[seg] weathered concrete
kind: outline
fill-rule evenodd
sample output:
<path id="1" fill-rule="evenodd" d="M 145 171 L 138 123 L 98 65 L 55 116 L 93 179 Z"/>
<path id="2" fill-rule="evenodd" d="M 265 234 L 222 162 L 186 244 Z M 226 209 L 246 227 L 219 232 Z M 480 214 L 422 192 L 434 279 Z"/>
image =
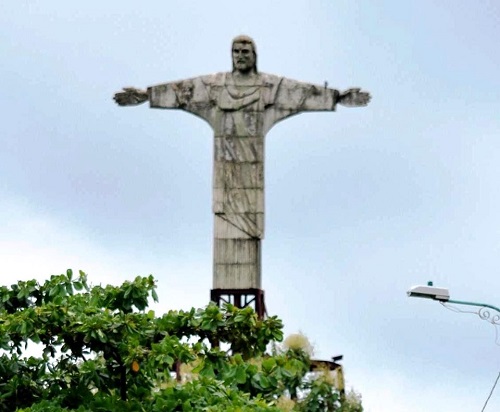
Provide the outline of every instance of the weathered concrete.
<path id="1" fill-rule="evenodd" d="M 151 108 L 181 109 L 198 116 L 209 123 L 214 132 L 213 206 L 214 218 L 214 246 L 213 289 L 236 289 L 261 288 L 261 240 L 264 236 L 264 136 L 278 122 L 290 116 L 307 111 L 334 111 L 338 103 L 348 106 L 366 106 L 370 99 L 370 95 L 357 89 L 350 89 L 343 93 L 327 87 L 305 83 L 273 75 L 257 72 L 255 43 L 245 35 L 234 39 L 232 49 L 233 71 L 152 86 L 145 90 L 127 88 L 115 95 L 115 101 L 120 105 L 135 105 L 149 100 Z"/>

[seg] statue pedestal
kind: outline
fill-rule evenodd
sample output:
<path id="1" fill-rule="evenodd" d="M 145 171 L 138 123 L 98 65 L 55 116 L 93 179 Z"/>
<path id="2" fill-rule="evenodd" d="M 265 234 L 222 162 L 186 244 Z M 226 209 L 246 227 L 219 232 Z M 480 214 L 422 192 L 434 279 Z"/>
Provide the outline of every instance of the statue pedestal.
<path id="1" fill-rule="evenodd" d="M 211 289 L 210 300 L 214 302 L 219 306 L 225 303 L 231 304 L 238 308 L 252 307 L 258 315 L 259 319 L 263 319 L 267 315 L 264 297 L 264 290 L 255 288 L 251 288 L 247 289 Z"/>

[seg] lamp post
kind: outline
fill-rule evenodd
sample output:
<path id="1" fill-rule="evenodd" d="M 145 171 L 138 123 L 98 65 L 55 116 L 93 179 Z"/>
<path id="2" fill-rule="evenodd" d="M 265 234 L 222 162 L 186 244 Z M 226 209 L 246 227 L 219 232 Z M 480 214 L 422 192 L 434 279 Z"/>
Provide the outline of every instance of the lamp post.
<path id="1" fill-rule="evenodd" d="M 486 320 L 495 325 L 500 325 L 500 308 L 490 304 L 475 302 L 450 299 L 449 291 L 447 288 L 435 287 L 432 281 L 429 281 L 426 286 L 412 286 L 407 292 L 408 297 L 415 297 L 429 299 L 438 301 L 442 304 L 448 303 L 478 307 L 480 308 L 477 313 L 481 319 Z M 498 314 L 491 316 L 490 312 L 486 309 L 491 309 L 497 312 Z"/>

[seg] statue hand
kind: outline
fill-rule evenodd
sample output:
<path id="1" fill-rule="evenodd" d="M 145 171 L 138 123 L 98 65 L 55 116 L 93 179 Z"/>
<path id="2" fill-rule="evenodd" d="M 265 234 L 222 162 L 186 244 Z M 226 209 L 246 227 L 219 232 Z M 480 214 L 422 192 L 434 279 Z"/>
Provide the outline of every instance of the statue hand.
<path id="1" fill-rule="evenodd" d="M 148 100 L 148 91 L 129 87 L 127 88 L 123 88 L 123 91 L 115 93 L 114 98 L 113 98 L 118 105 L 123 106 L 132 106 L 141 104 Z"/>
<path id="2" fill-rule="evenodd" d="M 366 106 L 369 102 L 371 98 L 370 94 L 361 90 L 360 88 L 351 88 L 340 94 L 339 99 L 339 103 L 345 106 L 350 107 L 355 107 Z"/>

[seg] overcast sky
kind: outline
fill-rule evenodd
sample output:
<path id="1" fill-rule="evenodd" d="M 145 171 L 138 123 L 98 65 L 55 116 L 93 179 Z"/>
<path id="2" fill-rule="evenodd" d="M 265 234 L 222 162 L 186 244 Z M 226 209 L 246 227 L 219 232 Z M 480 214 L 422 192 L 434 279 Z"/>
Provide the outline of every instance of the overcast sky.
<path id="1" fill-rule="evenodd" d="M 35 277 L 41 280 L 70 268 L 86 270 L 92 283 L 115 283 L 152 273 L 158 280 L 159 311 L 206 305 L 212 280 L 212 219 L 211 204 L 212 132 L 206 123 L 184 112 L 152 110 L 147 107 L 119 108 L 112 102 L 112 94 L 123 86 L 146 86 L 230 69 L 231 38 L 244 32 L 256 39 L 259 71 L 342 89 L 358 86 L 370 91 L 374 99 L 367 108 L 339 108 L 336 113 L 306 113 L 292 118 L 274 127 L 266 137 L 266 237 L 263 243 L 263 281 L 268 312 L 284 319 L 286 333 L 303 332 L 314 342 L 318 359 L 343 354 L 347 383 L 362 393 L 366 412 L 480 411 L 500 369 L 500 347 L 495 342 L 495 328 L 475 315 L 454 313 L 434 302 L 406 297 L 408 287 L 430 281 L 450 289 L 452 298 L 500 305 L 500 74 L 500 2 L 496 0 L 402 0 L 174 1 L 93 1 L 18 0 L 0 2 L 0 116 L 0 277 L 3 284 Z M 485 411 L 500 411 L 500 392 L 498 388 Z"/>

